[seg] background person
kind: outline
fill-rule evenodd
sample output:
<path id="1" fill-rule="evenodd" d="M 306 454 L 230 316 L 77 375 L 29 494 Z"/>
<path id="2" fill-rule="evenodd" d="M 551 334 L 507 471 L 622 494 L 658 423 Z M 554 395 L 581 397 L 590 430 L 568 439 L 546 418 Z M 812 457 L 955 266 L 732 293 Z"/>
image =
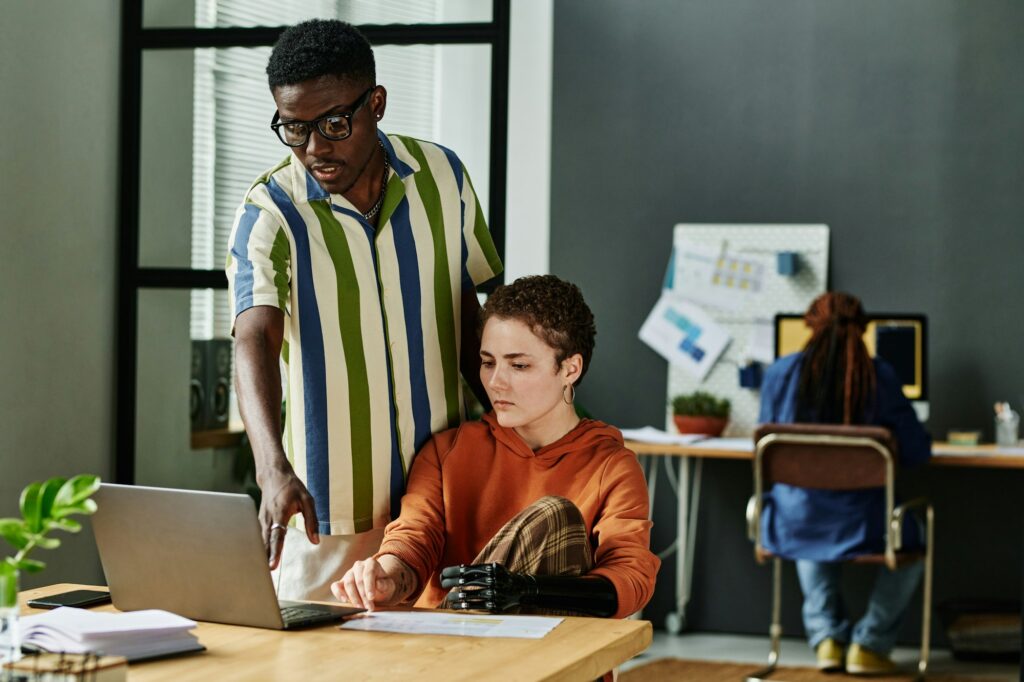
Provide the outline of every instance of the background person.
<path id="1" fill-rule="evenodd" d="M 417 606 L 471 608 L 501 611 L 522 607 L 528 612 L 562 611 L 623 618 L 643 607 L 651 597 L 660 561 L 649 550 L 648 492 L 635 454 L 624 448 L 620 431 L 599 421 L 579 418 L 573 406 L 575 388 L 587 371 L 594 345 L 595 329 L 591 313 L 578 288 L 553 276 L 524 277 L 495 290 L 482 309 L 481 378 L 494 409 L 480 420 L 434 436 L 414 459 L 401 516 L 389 526 L 378 556 L 358 563 L 332 588 L 339 599 L 368 607 L 406 602 L 419 596 Z"/>
<path id="2" fill-rule="evenodd" d="M 895 571 L 880 569 L 864 615 L 852 628 L 841 597 L 841 561 L 854 555 L 884 551 L 886 527 L 883 511 L 883 490 L 849 491 L 812 490 L 776 483 L 765 496 L 762 533 L 764 548 L 782 557 L 794 558 L 804 598 L 802 613 L 807 637 L 817 656 L 819 669 L 830 670 L 843 668 L 845 644 L 853 642 L 844 657 L 847 672 L 871 674 L 892 671 L 895 667 L 888 656 L 896 641 L 897 631 L 924 569 L 920 562 Z M 862 338 L 868 322 L 859 300 L 847 293 L 831 292 L 817 297 L 804 316 L 813 334 L 802 351 L 779 359 L 767 371 L 761 388 L 760 423 L 820 423 L 881 425 L 891 430 L 899 446 L 899 464 L 916 465 L 929 459 L 931 440 L 916 417 L 893 368 L 881 358 L 871 359 Z M 920 528 L 911 523 L 905 525 L 904 547 L 920 547 Z M 788 526 L 799 525 L 801 534 L 781 530 Z"/>
<path id="3" fill-rule="evenodd" d="M 502 269 L 466 169 L 452 151 L 434 144 L 380 132 L 377 127 L 385 112 L 388 92 L 376 81 L 374 57 L 368 41 L 352 26 L 341 21 L 311 20 L 290 28 L 279 37 L 267 64 L 268 82 L 277 107 L 271 127 L 291 154 L 254 182 L 238 212 L 230 238 L 227 272 L 235 312 L 236 385 L 240 409 L 255 455 L 257 481 L 263 493 L 259 515 L 272 569 L 286 553 L 286 569 L 276 575 L 280 596 L 295 599 L 330 599 L 329 586 L 356 560 L 376 553 L 386 524 L 396 517 L 410 459 L 433 433 L 459 424 L 462 414 L 460 368 L 473 386 L 478 376 L 475 285 L 495 276 Z M 287 375 L 286 425 L 281 436 L 281 360 Z M 285 532 L 291 516 L 298 514 L 305 532 Z"/>

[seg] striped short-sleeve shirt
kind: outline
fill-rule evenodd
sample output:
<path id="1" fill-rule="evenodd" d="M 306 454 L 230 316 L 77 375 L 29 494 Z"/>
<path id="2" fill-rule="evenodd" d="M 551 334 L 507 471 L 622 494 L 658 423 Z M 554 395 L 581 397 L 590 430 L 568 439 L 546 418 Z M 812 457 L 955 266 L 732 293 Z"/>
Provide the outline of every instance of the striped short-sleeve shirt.
<path id="1" fill-rule="evenodd" d="M 458 425 L 464 414 L 459 367 L 462 292 L 498 274 L 502 267 L 466 170 L 455 154 L 441 146 L 401 136 L 378 133 L 392 167 L 376 230 L 342 195 L 328 194 L 293 156 L 255 181 L 238 212 L 230 239 L 226 269 L 235 316 L 254 306 L 273 306 L 285 311 L 285 339 L 281 354 L 287 378 L 284 448 L 315 501 L 321 534 L 353 534 L 384 526 L 397 512 L 411 458 L 432 433 Z"/>

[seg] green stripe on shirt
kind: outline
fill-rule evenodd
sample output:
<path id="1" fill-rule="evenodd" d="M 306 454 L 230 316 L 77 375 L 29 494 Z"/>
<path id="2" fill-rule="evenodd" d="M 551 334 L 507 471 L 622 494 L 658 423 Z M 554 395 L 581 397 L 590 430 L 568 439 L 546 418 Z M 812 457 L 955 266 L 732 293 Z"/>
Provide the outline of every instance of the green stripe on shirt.
<path id="1" fill-rule="evenodd" d="M 433 272 L 434 295 L 437 331 L 440 344 L 447 424 L 457 424 L 460 419 L 459 388 L 458 337 L 453 307 L 448 255 L 440 194 L 432 173 L 421 172 L 414 175 L 418 192 L 429 220 L 433 242 L 435 265 Z M 419 144 L 412 140 L 407 140 L 409 150 L 417 160 L 422 168 L 429 168 L 428 161 Z"/>
<path id="2" fill-rule="evenodd" d="M 468 173 L 464 167 L 463 172 L 475 199 L 475 214 L 473 235 L 481 250 L 491 271 L 496 274 L 504 268 L 487 225 L 478 196 Z"/>
<path id="3" fill-rule="evenodd" d="M 348 380 L 348 405 L 350 420 L 353 491 L 353 518 L 356 534 L 373 528 L 373 462 L 369 382 L 362 333 L 359 286 L 351 251 L 342 226 L 333 213 L 328 201 L 314 201 L 309 204 L 319 220 L 323 238 L 336 271 L 338 307 L 338 315 Z"/>
<path id="4" fill-rule="evenodd" d="M 287 311 L 290 298 L 288 275 L 290 258 L 290 245 L 285 231 L 279 227 L 270 254 L 271 260 L 274 264 L 274 282 L 278 292 L 279 306 L 283 311 Z"/>

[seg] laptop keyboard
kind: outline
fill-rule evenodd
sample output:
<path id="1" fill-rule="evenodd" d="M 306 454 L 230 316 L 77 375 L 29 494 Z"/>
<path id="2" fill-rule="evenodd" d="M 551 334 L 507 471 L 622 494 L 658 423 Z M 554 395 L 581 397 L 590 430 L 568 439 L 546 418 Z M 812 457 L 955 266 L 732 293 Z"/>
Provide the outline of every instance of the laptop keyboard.
<path id="1" fill-rule="evenodd" d="M 312 620 L 329 618 L 330 614 L 321 609 L 316 609 L 299 606 L 287 606 L 281 608 L 281 612 L 282 618 L 285 623 L 292 623 Z"/>

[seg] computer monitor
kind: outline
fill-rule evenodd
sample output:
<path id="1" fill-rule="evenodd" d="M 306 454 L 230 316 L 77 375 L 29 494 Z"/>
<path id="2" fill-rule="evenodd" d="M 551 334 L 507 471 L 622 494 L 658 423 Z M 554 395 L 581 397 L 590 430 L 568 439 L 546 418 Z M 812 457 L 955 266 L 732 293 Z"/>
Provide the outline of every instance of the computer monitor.
<path id="1" fill-rule="evenodd" d="M 895 314 L 872 314 L 867 316 L 869 321 L 863 338 L 871 356 L 880 356 L 893 366 L 902 383 L 905 396 L 912 401 L 928 401 L 927 358 L 927 321 L 925 315 Z M 775 317 L 775 354 L 776 358 L 802 350 L 812 333 L 806 325 L 802 314 L 779 313 Z"/>

